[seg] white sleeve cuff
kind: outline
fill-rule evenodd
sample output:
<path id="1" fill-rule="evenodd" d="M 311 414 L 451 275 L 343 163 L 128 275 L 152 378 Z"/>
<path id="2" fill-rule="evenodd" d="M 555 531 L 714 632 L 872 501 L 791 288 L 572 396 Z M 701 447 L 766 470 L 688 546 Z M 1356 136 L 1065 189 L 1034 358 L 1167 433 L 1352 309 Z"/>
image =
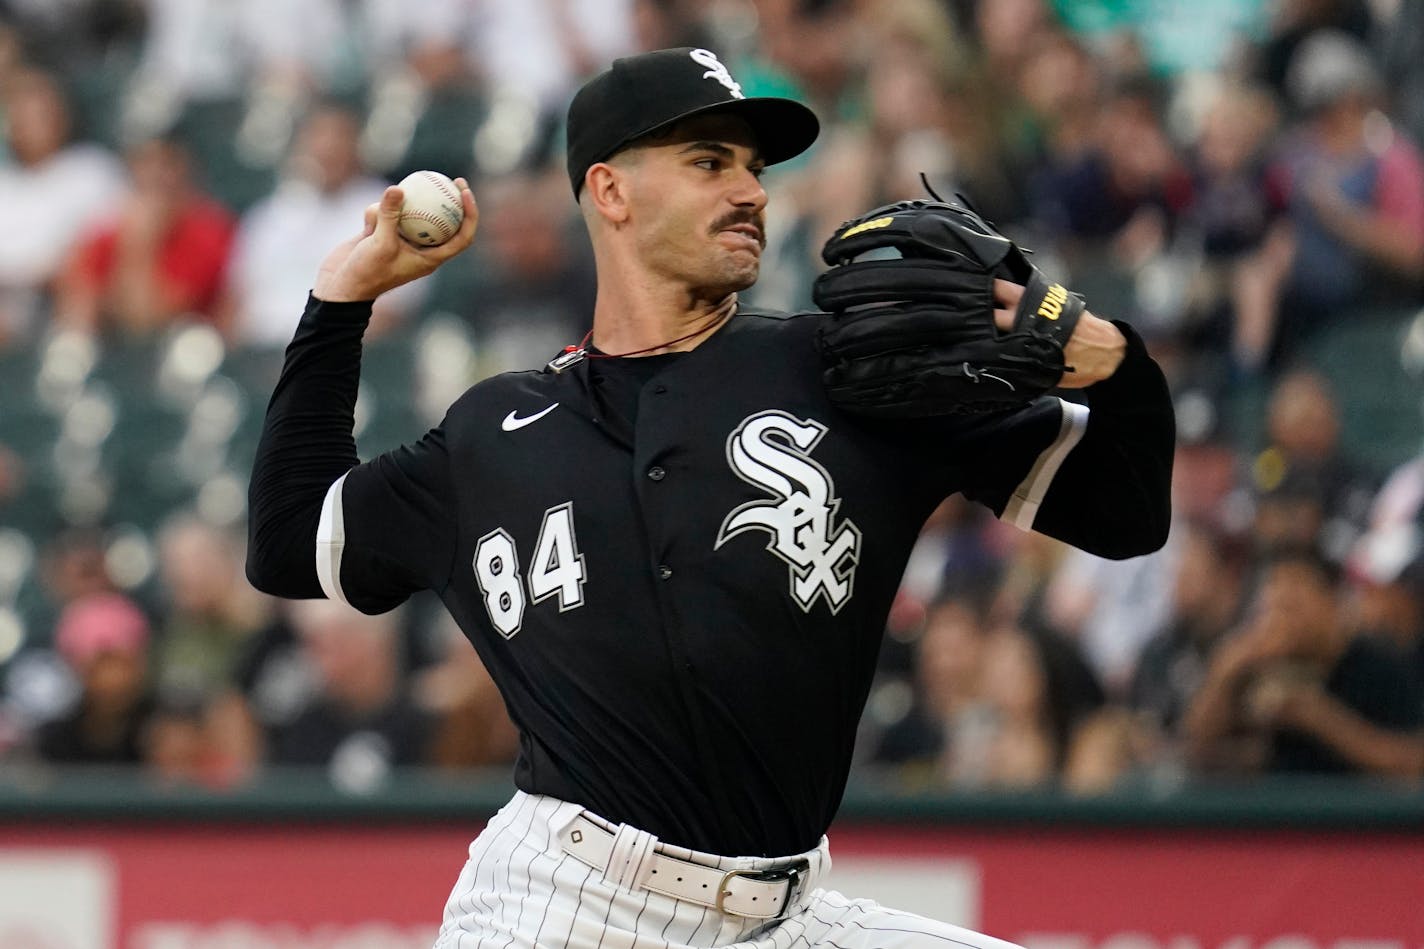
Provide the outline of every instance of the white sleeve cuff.
<path id="1" fill-rule="evenodd" d="M 1088 406 L 1059 399 L 1062 415 L 1058 436 L 1039 455 L 1026 477 L 1013 492 L 1000 518 L 1024 530 L 1032 529 L 1039 507 L 1062 463 L 1081 439 L 1087 424 L 1089 412 Z"/>
<path id="2" fill-rule="evenodd" d="M 343 474 L 328 490 L 324 499 L 319 521 L 316 540 L 316 568 L 321 587 L 328 598 L 349 604 L 340 585 L 340 570 L 345 540 L 342 492 L 347 475 Z"/>

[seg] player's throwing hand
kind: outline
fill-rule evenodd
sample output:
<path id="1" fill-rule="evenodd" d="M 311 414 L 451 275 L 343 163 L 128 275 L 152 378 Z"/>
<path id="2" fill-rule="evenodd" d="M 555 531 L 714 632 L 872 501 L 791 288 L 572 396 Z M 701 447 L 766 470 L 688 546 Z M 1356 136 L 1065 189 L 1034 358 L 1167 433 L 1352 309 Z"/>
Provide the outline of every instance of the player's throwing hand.
<path id="1" fill-rule="evenodd" d="M 387 187 L 379 203 L 367 207 L 363 232 L 337 246 L 321 264 L 312 295 L 326 302 L 371 301 L 382 293 L 429 274 L 472 243 L 478 225 L 478 209 L 466 179 L 460 177 L 454 181 L 460 190 L 464 218 L 456 234 L 448 241 L 434 247 L 421 247 L 401 238 L 398 225 L 404 194 L 398 186 Z"/>

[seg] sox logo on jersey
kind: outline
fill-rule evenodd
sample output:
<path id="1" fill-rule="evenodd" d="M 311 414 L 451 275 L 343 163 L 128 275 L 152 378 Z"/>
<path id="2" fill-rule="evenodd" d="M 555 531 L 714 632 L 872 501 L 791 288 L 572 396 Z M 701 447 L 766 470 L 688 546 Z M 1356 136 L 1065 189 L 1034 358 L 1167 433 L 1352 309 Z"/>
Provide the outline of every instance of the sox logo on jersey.
<path id="1" fill-rule="evenodd" d="M 834 615 L 852 597 L 854 574 L 860 551 L 861 531 L 849 518 L 835 523 L 840 502 L 828 471 L 809 456 L 828 429 L 814 419 L 801 420 L 781 410 L 768 410 L 745 418 L 727 439 L 726 458 L 737 476 L 771 494 L 775 499 L 750 501 L 730 512 L 721 525 L 714 549 L 745 530 L 762 529 L 770 534 L 766 548 L 789 564 L 791 597 L 807 613 L 821 595 Z"/>

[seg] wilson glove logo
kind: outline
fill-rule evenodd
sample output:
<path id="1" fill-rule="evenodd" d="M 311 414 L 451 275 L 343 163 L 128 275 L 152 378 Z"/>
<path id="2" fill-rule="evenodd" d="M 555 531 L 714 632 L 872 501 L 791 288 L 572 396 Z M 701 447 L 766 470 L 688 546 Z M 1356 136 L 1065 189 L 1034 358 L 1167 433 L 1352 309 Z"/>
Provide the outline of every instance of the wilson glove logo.
<path id="1" fill-rule="evenodd" d="M 767 549 L 790 565 L 790 596 L 807 613 L 821 595 L 834 615 L 852 597 L 854 573 L 860 551 L 861 531 L 849 518 L 835 524 L 840 503 L 828 472 L 809 456 L 828 429 L 816 420 L 800 420 L 780 410 L 769 410 L 747 417 L 727 439 L 726 458 L 738 477 L 768 492 L 775 500 L 750 501 L 733 510 L 722 523 L 714 549 L 744 531 L 759 529 L 768 532 Z"/>
<path id="2" fill-rule="evenodd" d="M 1037 316 L 1050 320 L 1056 320 L 1061 316 L 1064 306 L 1068 299 L 1067 290 L 1061 285 L 1056 283 L 1049 286 L 1037 311 Z"/>

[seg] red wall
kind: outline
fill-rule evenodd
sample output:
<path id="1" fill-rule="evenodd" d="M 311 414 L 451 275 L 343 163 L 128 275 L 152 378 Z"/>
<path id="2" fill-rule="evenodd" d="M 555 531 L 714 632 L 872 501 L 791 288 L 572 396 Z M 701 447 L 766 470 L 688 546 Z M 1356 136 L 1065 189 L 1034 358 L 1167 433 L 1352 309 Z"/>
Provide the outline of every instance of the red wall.
<path id="1" fill-rule="evenodd" d="M 832 857 L 848 865 L 891 857 L 953 860 L 978 871 L 978 928 L 1043 949 L 1314 949 L 1424 949 L 1424 830 L 1417 836 L 1341 833 L 1171 831 L 842 827 L 832 833 Z M 45 923 L 44 914 L 61 911 L 45 904 L 7 905 L 0 879 L 0 948 L 49 949 L 397 949 L 428 946 L 475 827 L 246 826 L 121 825 L 98 823 L 64 827 L 0 826 L 0 873 L 23 873 L 27 860 L 71 856 L 83 867 L 102 866 L 101 907 L 75 906 L 70 895 L 53 901 L 70 914 L 98 913 L 108 941 L 94 947 Z"/>

